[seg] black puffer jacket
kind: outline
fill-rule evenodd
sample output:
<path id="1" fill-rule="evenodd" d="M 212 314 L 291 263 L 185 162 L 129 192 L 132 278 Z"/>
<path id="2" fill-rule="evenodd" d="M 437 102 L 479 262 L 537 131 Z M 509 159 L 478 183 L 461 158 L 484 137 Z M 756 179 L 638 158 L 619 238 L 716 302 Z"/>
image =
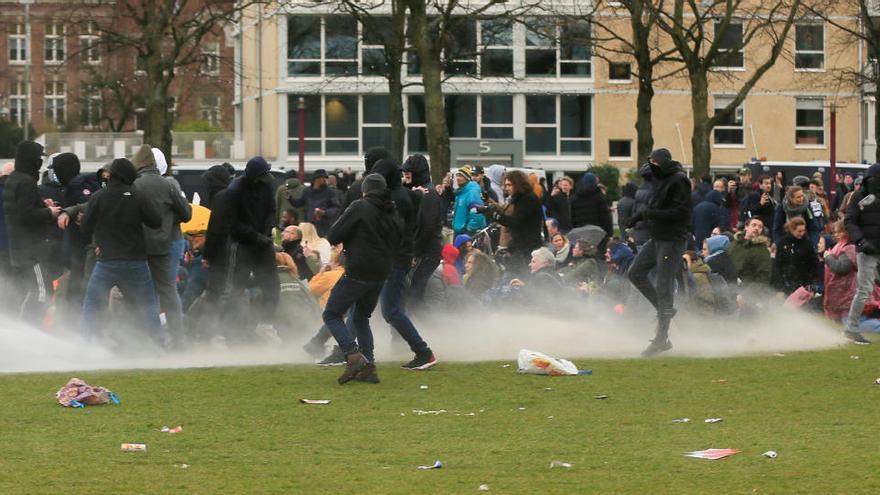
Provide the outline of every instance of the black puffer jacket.
<path id="1" fill-rule="evenodd" d="M 254 247 L 266 248 L 272 245 L 271 233 L 274 225 L 275 212 L 274 189 L 269 173 L 270 165 L 261 157 L 255 157 L 247 163 L 244 175 L 234 180 L 227 190 L 225 201 L 227 205 L 229 232 L 232 240 L 241 244 Z"/>
<path id="2" fill-rule="evenodd" d="M 778 247 L 774 260 L 772 278 L 772 285 L 778 290 L 785 293 L 785 295 L 790 295 L 800 287 L 815 284 L 818 279 L 818 259 L 809 237 L 805 235 L 802 239 L 797 239 L 787 233 Z"/>
<path id="3" fill-rule="evenodd" d="M 404 230 L 403 220 L 397 212 L 388 192 L 378 195 L 370 195 L 351 203 L 330 229 L 326 239 L 333 245 L 343 244 L 346 256 L 345 270 L 347 276 L 358 280 L 371 281 L 382 281 L 387 277 L 391 270 Z"/>
<path id="4" fill-rule="evenodd" d="M 653 177 L 649 165 L 645 164 L 640 167 L 639 173 L 643 177 L 644 181 L 635 194 L 631 218 L 634 216 L 644 212 L 648 207 L 653 199 L 654 189 Z M 634 239 L 637 245 L 642 245 L 650 239 L 651 221 L 644 218 L 636 223 L 630 234 Z"/>
<path id="5" fill-rule="evenodd" d="M 403 170 L 412 173 L 411 187 L 425 188 L 427 192 L 421 194 L 421 198 L 417 201 L 418 209 L 414 242 L 414 256 L 418 258 L 440 258 L 442 246 L 442 228 L 445 217 L 445 211 L 443 201 L 432 184 L 429 166 L 424 156 L 417 154 L 409 157 L 403 164 Z"/>
<path id="6" fill-rule="evenodd" d="M 205 244 L 202 250 L 203 258 L 212 266 L 216 266 L 225 265 L 226 261 L 228 241 L 230 230 L 229 205 L 227 197 L 228 188 L 215 193 L 211 202 L 211 210 L 206 237 Z"/>
<path id="7" fill-rule="evenodd" d="M 546 199 L 548 216 L 554 218 L 558 221 L 561 232 L 567 232 L 571 230 L 573 226 L 572 217 L 572 206 L 570 196 L 561 192 L 557 194 L 552 194 Z"/>
<path id="8" fill-rule="evenodd" d="M 501 224 L 509 228 L 511 238 L 508 248 L 511 253 L 518 253 L 530 258 L 530 252 L 542 246 L 541 234 L 543 221 L 541 205 L 540 201 L 532 191 L 517 192 L 509 198 L 513 210 L 511 215 L 501 214 L 497 217 Z"/>
<path id="9" fill-rule="evenodd" d="M 4 211 L 9 241 L 10 258 L 13 266 L 26 266 L 31 265 L 42 259 L 45 254 L 45 238 L 54 221 L 53 214 L 45 205 L 39 193 L 37 182 L 42 161 L 41 155 L 43 148 L 39 143 L 27 141 L 19 144 L 16 153 L 14 170 L 8 177 L 4 191 Z"/>
<path id="10" fill-rule="evenodd" d="M 880 174 L 880 165 L 874 164 L 868 170 L 868 174 L 859 191 L 854 192 L 848 206 L 845 217 L 845 224 L 851 243 L 858 245 L 863 239 L 872 244 L 875 248 L 880 249 L 880 175 L 871 175 L 875 173 Z M 859 203 L 869 194 L 874 194 L 877 199 L 868 205 L 860 206 Z"/>
<path id="11" fill-rule="evenodd" d="M 228 187 L 232 181 L 232 177 L 226 168 L 221 165 L 216 165 L 211 167 L 204 173 L 202 177 L 206 187 L 207 194 L 206 203 L 202 205 L 213 211 L 213 200 L 218 193 Z"/>
<path id="12" fill-rule="evenodd" d="M 382 175 L 386 182 L 388 190 L 397 210 L 404 222 L 404 230 L 400 245 L 396 251 L 396 263 L 410 266 L 414 252 L 414 240 L 417 223 L 417 210 L 410 191 L 401 185 L 401 177 L 402 173 L 399 164 L 393 158 L 388 158 L 378 161 L 374 166 L 371 172 Z"/>
<path id="13" fill-rule="evenodd" d="M 690 236 L 691 215 L 692 209 L 690 184 L 679 162 L 669 159 L 661 161 L 658 165 L 651 165 L 654 184 L 654 194 L 649 206 L 643 213 L 643 217 L 652 221 L 651 234 L 652 239 L 669 241 L 676 240 L 685 240 Z"/>
<path id="14" fill-rule="evenodd" d="M 595 225 L 600 227 L 609 235 L 613 235 L 613 226 L 611 212 L 607 204 L 605 197 L 597 186 L 588 186 L 580 185 L 571 201 L 571 209 L 572 227 L 576 228 L 588 225 Z"/>
<path id="15" fill-rule="evenodd" d="M 155 204 L 133 185 L 137 173 L 131 162 L 126 159 L 116 159 L 110 167 L 111 176 L 107 187 L 95 193 L 91 199 L 80 227 L 85 238 L 91 238 L 94 234 L 95 242 L 100 251 L 98 256 L 99 260 L 117 260 L 138 261 L 147 259 L 144 226 L 155 229 L 162 225 L 162 216 Z"/>

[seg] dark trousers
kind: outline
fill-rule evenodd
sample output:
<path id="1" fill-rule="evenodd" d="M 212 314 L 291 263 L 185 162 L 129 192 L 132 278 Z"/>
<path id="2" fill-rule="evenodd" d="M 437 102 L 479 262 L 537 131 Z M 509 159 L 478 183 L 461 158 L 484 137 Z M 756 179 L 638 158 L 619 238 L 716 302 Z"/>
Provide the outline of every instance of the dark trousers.
<path id="1" fill-rule="evenodd" d="M 409 293 L 411 302 L 415 305 L 422 305 L 424 301 L 424 295 L 428 281 L 440 263 L 440 257 L 425 257 L 416 259 L 416 265 L 412 271 L 411 281 Z"/>
<path id="2" fill-rule="evenodd" d="M 227 277 L 221 302 L 224 311 L 232 316 L 234 320 L 241 321 L 241 315 L 236 315 L 229 311 L 235 311 L 235 303 L 231 307 L 226 303 L 241 300 L 245 291 L 249 288 L 252 274 L 260 293 L 260 298 L 255 309 L 257 317 L 260 323 L 273 324 L 280 294 L 280 283 L 276 266 L 274 249 L 271 245 L 263 247 L 245 245 L 233 242 L 228 246 L 227 267 Z"/>
<path id="3" fill-rule="evenodd" d="M 370 327 L 369 320 L 378 302 L 385 281 L 365 281 L 352 278 L 347 275 L 343 275 L 331 291 L 329 298 L 322 316 L 325 324 L 342 350 L 346 355 L 359 350 L 370 362 L 374 362 L 374 348 L 373 335 Z M 342 320 L 350 308 L 354 308 L 349 318 L 350 330 Z"/>
<path id="4" fill-rule="evenodd" d="M 47 309 L 52 289 L 51 283 L 44 272 L 40 263 L 34 261 L 33 264 L 26 264 L 13 267 L 13 282 L 11 286 L 12 294 L 16 301 L 19 318 L 24 321 L 36 326 L 41 326 Z"/>
<path id="5" fill-rule="evenodd" d="M 641 248 L 632 263 L 627 273 L 628 278 L 632 283 L 654 307 L 659 313 L 673 308 L 675 279 L 682 267 L 682 256 L 685 250 L 686 241 L 665 241 L 651 239 Z M 651 284 L 647 274 L 656 267 L 656 286 Z"/>
<path id="6" fill-rule="evenodd" d="M 380 297 L 381 309 L 383 317 L 406 342 L 414 353 L 420 353 L 428 349 L 428 347 L 407 315 L 404 310 L 404 291 L 406 284 L 406 278 L 409 272 L 408 263 L 395 263 L 389 275 L 384 284 Z"/>
<path id="7" fill-rule="evenodd" d="M 168 332 L 171 337 L 178 340 L 182 338 L 183 334 L 183 329 L 181 303 L 176 284 L 176 276 L 173 277 L 169 268 L 171 262 L 169 254 L 159 256 L 148 256 L 148 263 L 151 275 L 160 304 L 161 308 L 165 315 Z"/>

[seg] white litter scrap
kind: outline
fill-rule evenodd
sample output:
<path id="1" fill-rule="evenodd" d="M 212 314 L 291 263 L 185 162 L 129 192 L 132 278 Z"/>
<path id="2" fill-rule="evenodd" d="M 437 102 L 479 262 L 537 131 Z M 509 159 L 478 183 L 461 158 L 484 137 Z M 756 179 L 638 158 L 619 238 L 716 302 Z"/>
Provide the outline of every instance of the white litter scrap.
<path id="1" fill-rule="evenodd" d="M 674 419 L 673 418 L 672 423 L 686 423 L 690 422 L 690 419 L 688 418 L 680 418 L 676 419 Z"/>
<path id="2" fill-rule="evenodd" d="M 420 416 L 425 415 L 438 415 L 443 414 L 448 412 L 447 410 L 443 409 L 439 410 L 412 410 L 412 414 L 413 413 Z"/>
<path id="3" fill-rule="evenodd" d="M 539 352 L 525 349 L 520 349 L 518 357 L 518 372 L 525 374 L 547 375 L 554 376 L 571 376 L 578 375 L 578 368 L 570 361 L 559 358 L 555 358 Z"/>
<path id="4" fill-rule="evenodd" d="M 708 418 L 703 421 L 708 424 L 715 423 L 719 423 L 723 421 L 723 418 L 719 418 Z"/>
<path id="5" fill-rule="evenodd" d="M 553 460 L 550 464 L 550 468 L 560 467 L 563 468 L 570 468 L 574 465 L 573 464 L 566 462 Z"/>
<path id="6" fill-rule="evenodd" d="M 778 453 L 774 451 L 770 450 L 770 451 L 765 452 L 761 455 L 770 459 L 775 459 L 777 456 L 778 458 Z"/>

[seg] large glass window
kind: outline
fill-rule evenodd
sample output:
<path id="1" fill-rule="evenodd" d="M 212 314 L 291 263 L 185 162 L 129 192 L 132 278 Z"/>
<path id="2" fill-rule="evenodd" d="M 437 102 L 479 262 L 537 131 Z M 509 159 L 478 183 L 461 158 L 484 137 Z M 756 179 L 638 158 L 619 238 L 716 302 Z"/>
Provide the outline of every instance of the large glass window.
<path id="1" fill-rule="evenodd" d="M 363 149 L 367 150 L 374 147 L 383 147 L 390 150 L 391 144 L 390 101 L 389 95 L 366 95 L 362 97 L 363 111 L 363 123 L 362 127 L 363 139 Z"/>
<path id="2" fill-rule="evenodd" d="M 220 48 L 219 43 L 213 42 L 203 43 L 201 50 L 202 54 L 201 72 L 202 74 L 214 76 L 219 75 L 220 65 Z"/>
<path id="3" fill-rule="evenodd" d="M 743 24 L 740 22 L 731 21 L 725 30 L 723 30 L 723 22 L 717 20 L 714 25 L 714 31 L 716 35 L 722 37 L 718 41 L 718 62 L 716 67 L 721 68 L 744 68 L 743 33 Z"/>
<path id="4" fill-rule="evenodd" d="M 216 127 L 220 125 L 221 121 L 221 112 L 220 97 L 215 95 L 207 95 L 200 98 L 200 119 Z"/>
<path id="5" fill-rule="evenodd" d="M 569 155 L 592 155 L 592 133 L 591 124 L 592 120 L 591 97 L 587 95 L 567 96 L 527 95 L 526 100 L 526 154 Z"/>
<path id="6" fill-rule="evenodd" d="M 591 34 L 589 24 L 584 21 L 560 21 L 547 17 L 526 18 L 526 76 L 589 78 L 591 74 Z"/>
<path id="7" fill-rule="evenodd" d="M 719 121 L 713 130 L 715 145 L 744 145 L 744 114 L 743 105 L 741 104 L 726 118 Z M 723 109 L 733 101 L 733 97 L 719 96 L 714 96 L 714 110 L 716 114 Z"/>
<path id="8" fill-rule="evenodd" d="M 65 111 L 66 89 L 66 83 L 59 81 L 46 81 L 44 96 L 46 117 L 52 121 L 56 125 L 61 126 L 65 124 Z"/>
<path id="9" fill-rule="evenodd" d="M 480 137 L 484 139 L 509 139 L 513 138 L 513 113 L 512 96 L 508 95 L 484 95 L 480 97 L 481 101 L 481 116 Z"/>
<path id="10" fill-rule="evenodd" d="M 19 126 L 23 126 L 28 119 L 28 103 L 29 99 L 28 95 L 29 87 L 27 81 L 16 80 L 11 83 L 9 102 L 10 116 L 10 120 Z"/>
<path id="11" fill-rule="evenodd" d="M 318 95 L 308 95 L 302 97 L 304 101 L 304 124 L 303 128 L 305 153 L 314 154 L 322 154 L 322 97 Z M 295 155 L 299 153 L 298 138 L 300 134 L 298 104 L 299 97 L 291 94 L 288 98 L 288 154 Z"/>
<path id="12" fill-rule="evenodd" d="M 426 121 L 424 98 L 422 95 L 412 95 L 407 98 L 407 149 L 409 153 L 420 152 L 427 152 L 427 146 Z"/>
<path id="13" fill-rule="evenodd" d="M 8 39 L 9 53 L 9 63 L 25 63 L 28 59 L 28 41 L 25 32 L 25 27 L 21 24 L 15 24 L 10 26 Z"/>
<path id="14" fill-rule="evenodd" d="M 796 98 L 796 116 L 795 141 L 796 145 L 810 146 L 815 145 L 820 146 L 824 145 L 824 98 Z"/>
<path id="15" fill-rule="evenodd" d="M 812 23 L 808 24 L 797 24 L 795 27 L 795 69 L 812 69 L 816 70 L 824 68 L 824 28 L 823 24 Z"/>
<path id="16" fill-rule="evenodd" d="M 291 16 L 288 20 L 288 75 L 292 76 L 315 75 L 321 75 L 321 28 L 322 18 L 314 16 Z"/>
<path id="17" fill-rule="evenodd" d="M 89 22 L 86 27 L 85 31 L 79 36 L 81 57 L 83 62 L 93 64 L 100 63 L 99 38 L 97 25 L 93 22 Z"/>
<path id="18" fill-rule="evenodd" d="M 388 70 L 384 46 L 391 34 L 393 29 L 392 19 L 386 16 L 369 18 L 369 22 L 365 23 L 362 28 L 361 70 L 362 75 L 383 76 Z"/>
<path id="19" fill-rule="evenodd" d="M 477 46 L 476 21 L 463 18 L 456 18 L 451 21 L 450 31 L 447 43 L 444 48 L 445 70 L 447 75 L 457 75 L 472 76 L 476 75 L 476 62 Z"/>
<path id="20" fill-rule="evenodd" d="M 50 64 L 63 62 L 65 59 L 65 40 L 64 36 L 66 31 L 64 25 L 58 24 L 47 24 L 45 28 L 44 47 L 44 58 L 45 62 Z"/>
<path id="21" fill-rule="evenodd" d="M 344 96 L 325 96 L 324 112 L 325 122 L 325 154 L 358 154 L 358 133 L 359 121 L 358 96 L 346 95 Z"/>
<path id="22" fill-rule="evenodd" d="M 445 102 L 446 120 L 450 137 L 455 138 L 477 138 L 477 96 L 473 95 L 445 95 Z"/>
<path id="23" fill-rule="evenodd" d="M 480 73 L 482 77 L 513 77 L 513 22 L 509 19 L 499 18 L 483 20 L 479 22 L 481 47 L 480 51 Z"/>
<path id="24" fill-rule="evenodd" d="M 82 95 L 80 102 L 80 122 L 81 126 L 87 129 L 92 129 L 100 127 L 101 121 L 103 117 L 102 96 L 100 90 L 90 86 L 85 86 Z"/>

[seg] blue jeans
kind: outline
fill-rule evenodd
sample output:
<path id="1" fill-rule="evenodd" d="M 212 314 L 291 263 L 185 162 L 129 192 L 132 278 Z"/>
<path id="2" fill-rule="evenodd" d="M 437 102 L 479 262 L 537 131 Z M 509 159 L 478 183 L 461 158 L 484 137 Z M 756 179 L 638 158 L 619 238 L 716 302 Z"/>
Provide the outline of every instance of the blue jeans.
<path id="1" fill-rule="evenodd" d="M 370 317 L 377 304 L 383 285 L 384 281 L 365 281 L 352 278 L 347 275 L 343 275 L 331 291 L 329 298 L 322 316 L 325 324 L 342 350 L 346 355 L 359 351 L 372 363 L 374 359 L 374 348 L 373 337 L 369 322 Z M 349 329 L 343 320 L 348 310 L 353 307 L 353 311 L 349 318 L 349 323 L 357 337 Z"/>
<path id="2" fill-rule="evenodd" d="M 96 334 L 99 327 L 99 315 L 107 306 L 112 287 L 117 286 L 122 292 L 126 300 L 141 307 L 143 325 L 157 342 L 163 342 L 162 328 L 159 317 L 159 301 L 153 283 L 147 261 L 99 260 L 96 264 L 89 279 L 83 304 L 80 325 L 84 337 L 90 341 Z"/>
<path id="3" fill-rule="evenodd" d="M 396 262 L 385 282 L 380 297 L 382 316 L 400 335 L 407 343 L 415 354 L 425 351 L 428 347 L 409 318 L 404 311 L 403 304 L 404 291 L 406 283 L 406 278 L 409 271 L 408 265 Z"/>

